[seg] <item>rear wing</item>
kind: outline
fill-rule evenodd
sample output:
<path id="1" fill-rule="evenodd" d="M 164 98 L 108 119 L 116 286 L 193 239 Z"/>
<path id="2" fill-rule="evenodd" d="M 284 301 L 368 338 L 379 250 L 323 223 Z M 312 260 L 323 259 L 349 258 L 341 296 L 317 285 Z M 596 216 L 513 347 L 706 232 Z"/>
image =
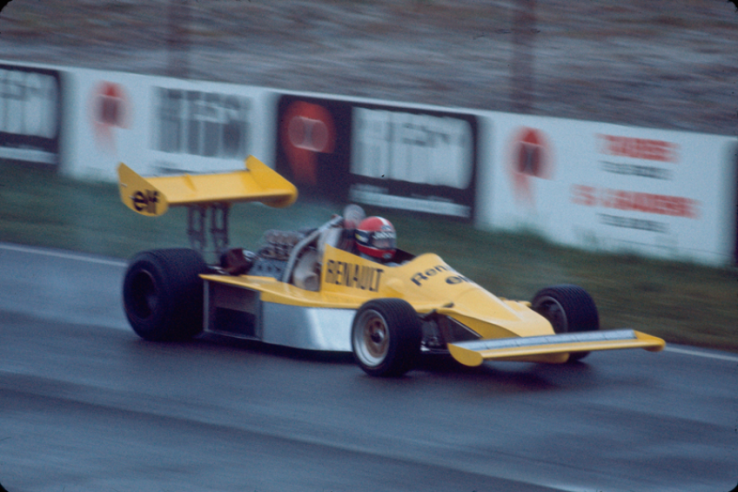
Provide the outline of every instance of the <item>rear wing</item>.
<path id="1" fill-rule="evenodd" d="M 572 352 L 640 348 L 650 351 L 661 351 L 665 345 L 664 340 L 632 329 L 622 329 L 620 330 L 587 332 L 528 337 L 478 340 L 453 343 L 447 344 L 452 356 L 464 365 L 475 366 L 481 365 L 485 360 L 535 360 L 557 362 L 564 362 L 569 357 L 565 355 Z"/>
<path id="2" fill-rule="evenodd" d="M 219 205 L 240 202 L 258 201 L 270 206 L 279 208 L 286 207 L 295 202 L 298 192 L 294 185 L 253 156 L 249 156 L 245 163 L 246 170 L 225 173 L 194 175 L 188 174 L 158 177 L 141 177 L 122 162 L 118 168 L 120 197 L 124 204 L 133 211 L 146 216 L 160 216 L 167 212 L 168 208 L 174 206 L 202 206 Z"/>
<path id="3" fill-rule="evenodd" d="M 245 162 L 246 170 L 223 173 L 193 175 L 187 174 L 157 177 L 142 177 L 122 162 L 118 167 L 120 197 L 124 204 L 133 211 L 145 216 L 161 216 L 172 206 L 188 206 L 188 235 L 193 248 L 204 254 L 206 243 L 206 229 L 211 234 L 216 256 L 220 256 L 228 247 L 229 237 L 228 219 L 230 204 L 237 202 L 252 202 L 257 201 L 269 206 L 279 208 L 287 207 L 296 201 L 298 194 L 296 187 L 286 179 L 253 156 L 249 156 Z M 208 214 L 210 219 L 210 228 L 205 227 Z"/>

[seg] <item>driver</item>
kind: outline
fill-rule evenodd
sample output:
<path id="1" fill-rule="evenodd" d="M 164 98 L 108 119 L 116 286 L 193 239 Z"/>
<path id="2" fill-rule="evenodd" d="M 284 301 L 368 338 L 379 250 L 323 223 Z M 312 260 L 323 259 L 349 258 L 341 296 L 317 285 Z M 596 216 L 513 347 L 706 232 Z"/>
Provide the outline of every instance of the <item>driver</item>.
<path id="1" fill-rule="evenodd" d="M 363 258 L 387 263 L 393 261 L 396 250 L 396 232 L 391 222 L 381 217 L 373 216 L 362 220 L 356 229 L 355 233 L 356 247 L 359 253 Z"/>

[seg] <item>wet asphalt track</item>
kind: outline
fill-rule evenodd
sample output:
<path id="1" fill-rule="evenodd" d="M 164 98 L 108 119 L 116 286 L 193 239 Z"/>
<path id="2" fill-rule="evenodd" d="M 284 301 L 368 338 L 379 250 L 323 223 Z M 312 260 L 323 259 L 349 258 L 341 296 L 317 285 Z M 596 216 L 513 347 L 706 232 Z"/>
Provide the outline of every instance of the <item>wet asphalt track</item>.
<path id="1" fill-rule="evenodd" d="M 329 357 L 214 339 L 182 344 L 143 343 L 128 328 L 120 307 L 119 292 L 124 265 L 116 260 L 0 244 L 0 482 L 9 492 L 84 491 L 236 491 L 240 492 L 432 491 L 731 491 L 738 482 L 738 355 L 675 346 L 659 354 L 631 351 L 592 354 L 583 365 L 563 366 L 499 363 L 472 370 L 440 362 L 395 381 L 368 378 L 346 357 Z"/>

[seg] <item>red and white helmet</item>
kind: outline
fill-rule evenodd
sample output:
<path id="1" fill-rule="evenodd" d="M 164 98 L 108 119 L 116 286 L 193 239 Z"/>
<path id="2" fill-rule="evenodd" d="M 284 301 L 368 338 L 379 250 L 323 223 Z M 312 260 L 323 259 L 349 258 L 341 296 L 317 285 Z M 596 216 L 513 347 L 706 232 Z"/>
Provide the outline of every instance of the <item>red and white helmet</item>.
<path id="1" fill-rule="evenodd" d="M 374 258 L 385 260 L 389 260 L 393 258 L 396 250 L 396 233 L 394 228 L 390 221 L 380 217 L 372 216 L 361 221 L 355 232 L 356 244 L 359 252 Z"/>

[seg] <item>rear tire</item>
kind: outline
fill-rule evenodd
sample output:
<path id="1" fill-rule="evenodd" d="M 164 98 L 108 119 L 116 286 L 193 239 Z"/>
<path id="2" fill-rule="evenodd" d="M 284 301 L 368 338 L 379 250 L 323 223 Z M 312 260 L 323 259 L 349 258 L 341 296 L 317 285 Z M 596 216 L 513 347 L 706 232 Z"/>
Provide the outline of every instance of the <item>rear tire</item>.
<path id="1" fill-rule="evenodd" d="M 583 288 L 573 285 L 559 285 L 543 289 L 536 294 L 531 304 L 533 309 L 544 317 L 552 324 L 554 331 L 558 334 L 591 331 L 599 330 L 599 315 L 594 300 Z M 567 362 L 576 362 L 587 356 L 591 352 L 576 352 L 571 354 Z"/>
<path id="2" fill-rule="evenodd" d="M 154 341 L 172 341 L 189 339 L 202 332 L 203 322 L 203 282 L 198 275 L 208 272 L 208 267 L 199 253 L 190 249 L 164 249 L 144 252 L 135 255 L 130 262 L 123 282 L 123 299 L 125 313 L 134 331 L 143 339 Z"/>
<path id="3" fill-rule="evenodd" d="M 422 334 L 421 322 L 412 306 L 404 300 L 391 298 L 371 300 L 364 304 L 357 312 L 353 321 L 351 337 L 353 354 L 358 365 L 369 375 L 379 377 L 396 377 L 405 374 L 417 364 L 420 353 Z"/>

